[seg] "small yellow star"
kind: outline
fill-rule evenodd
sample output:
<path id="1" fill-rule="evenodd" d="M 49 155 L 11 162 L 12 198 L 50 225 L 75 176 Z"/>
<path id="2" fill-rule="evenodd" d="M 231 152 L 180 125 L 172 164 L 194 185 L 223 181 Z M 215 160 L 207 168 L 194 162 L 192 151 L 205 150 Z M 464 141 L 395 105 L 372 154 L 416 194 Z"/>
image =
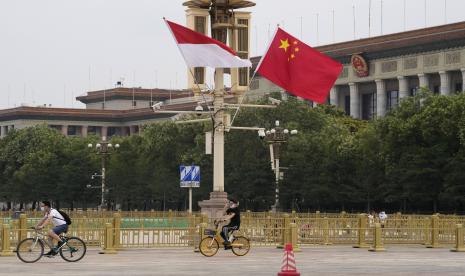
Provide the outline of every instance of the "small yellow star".
<path id="1" fill-rule="evenodd" d="M 299 48 L 297 47 L 293 50 L 296 52 L 300 51 L 299 50 Z"/>
<path id="2" fill-rule="evenodd" d="M 287 52 L 287 48 L 290 47 L 289 42 L 288 44 L 288 39 L 284 40 L 280 40 L 281 44 L 279 47 L 280 48 L 284 49 L 285 52 Z"/>
<path id="3" fill-rule="evenodd" d="M 292 54 L 290 56 L 291 59 L 295 58 L 295 56 L 296 55 Z"/>
<path id="4" fill-rule="evenodd" d="M 296 45 L 299 43 L 296 41 L 294 41 L 293 44 Z"/>

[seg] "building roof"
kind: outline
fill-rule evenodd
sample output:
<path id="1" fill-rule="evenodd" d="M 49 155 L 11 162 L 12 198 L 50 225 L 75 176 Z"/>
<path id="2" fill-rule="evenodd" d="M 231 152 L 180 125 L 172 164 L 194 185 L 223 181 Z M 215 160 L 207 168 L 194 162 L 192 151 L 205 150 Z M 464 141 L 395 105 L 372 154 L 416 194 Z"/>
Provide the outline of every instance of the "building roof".
<path id="1" fill-rule="evenodd" d="M 365 58 L 370 59 L 383 58 L 417 53 L 464 46 L 465 46 L 465 21 L 455 23 L 420 29 L 356 40 L 314 47 L 319 51 L 343 63 L 349 63 L 351 54 L 363 54 Z M 255 67 L 257 65 L 261 57 L 253 57 L 251 60 Z"/>
<path id="2" fill-rule="evenodd" d="M 155 113 L 149 108 L 122 110 L 81 109 L 66 108 L 34 107 L 23 106 L 15 108 L 0 110 L 0 122 L 25 119 L 26 120 L 41 120 L 54 121 L 52 120 L 81 121 L 110 122 L 121 123 L 140 120 L 161 119 L 172 117 L 176 115 L 175 113 L 170 114 L 162 113 Z M 161 106 L 161 110 L 193 111 L 197 105 L 197 101 L 192 101 L 190 102 L 166 105 Z M 225 101 L 230 103 L 236 101 L 235 96 L 225 96 Z M 210 103 L 211 99 L 206 101 Z"/>
<path id="3" fill-rule="evenodd" d="M 102 102 L 105 97 L 105 101 L 120 99 L 132 100 L 134 95 L 134 100 L 145 100 L 150 101 L 151 99 L 154 101 L 165 101 L 165 100 L 181 98 L 192 96 L 192 90 L 180 90 L 172 89 L 174 90 L 154 88 L 153 89 L 145 88 L 134 88 L 118 87 L 113 89 L 92 91 L 87 92 L 87 95 L 81 96 L 76 97 L 76 100 L 80 101 L 85 104 L 97 102 Z"/>

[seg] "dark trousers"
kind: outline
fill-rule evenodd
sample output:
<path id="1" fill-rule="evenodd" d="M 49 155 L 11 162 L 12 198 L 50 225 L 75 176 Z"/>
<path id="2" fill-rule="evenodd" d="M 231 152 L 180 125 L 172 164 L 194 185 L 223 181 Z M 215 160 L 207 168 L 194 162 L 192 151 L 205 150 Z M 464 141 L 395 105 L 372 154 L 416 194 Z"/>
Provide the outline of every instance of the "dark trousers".
<path id="1" fill-rule="evenodd" d="M 235 230 L 238 230 L 239 228 L 239 226 L 237 225 L 229 225 L 229 224 L 222 227 L 221 236 L 224 240 L 226 242 L 228 242 L 229 238 L 229 233 Z"/>

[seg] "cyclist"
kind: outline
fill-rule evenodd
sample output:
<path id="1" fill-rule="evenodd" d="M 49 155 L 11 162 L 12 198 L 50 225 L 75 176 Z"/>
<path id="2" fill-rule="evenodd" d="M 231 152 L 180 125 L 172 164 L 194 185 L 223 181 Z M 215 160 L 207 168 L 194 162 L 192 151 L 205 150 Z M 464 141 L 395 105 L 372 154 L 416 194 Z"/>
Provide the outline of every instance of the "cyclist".
<path id="1" fill-rule="evenodd" d="M 240 215 L 239 204 L 237 200 L 233 198 L 229 198 L 225 206 L 225 211 L 226 215 L 221 218 L 222 221 L 226 221 L 229 220 L 230 222 L 226 225 L 222 227 L 221 235 L 224 240 L 223 244 L 226 250 L 231 248 L 231 242 L 229 239 L 229 233 L 234 231 L 235 230 L 239 230 L 240 226 Z"/>
<path id="2" fill-rule="evenodd" d="M 36 229 L 41 229 L 45 227 L 51 220 L 55 228 L 48 231 L 49 242 L 52 246 L 52 248 L 49 252 L 44 255 L 46 256 L 55 256 L 58 252 L 58 248 L 61 246 L 62 242 L 61 238 L 58 236 L 62 233 L 66 233 L 68 229 L 68 224 L 67 226 L 66 221 L 62 215 L 55 209 L 51 208 L 51 205 L 49 201 L 42 201 L 40 205 L 42 211 L 45 211 L 45 215 L 39 222 L 36 227 Z M 57 247 L 53 247 L 53 240 L 56 240 L 58 243 Z"/>

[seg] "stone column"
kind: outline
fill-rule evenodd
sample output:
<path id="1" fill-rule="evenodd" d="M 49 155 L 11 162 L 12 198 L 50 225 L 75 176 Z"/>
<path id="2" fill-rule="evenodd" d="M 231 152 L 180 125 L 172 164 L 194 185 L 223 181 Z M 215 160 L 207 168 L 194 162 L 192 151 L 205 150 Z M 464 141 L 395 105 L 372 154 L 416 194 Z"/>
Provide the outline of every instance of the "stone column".
<path id="1" fill-rule="evenodd" d="M 121 136 L 128 136 L 128 133 L 127 128 L 128 127 L 124 126 L 120 128 L 121 134 Z"/>
<path id="2" fill-rule="evenodd" d="M 107 126 L 102 126 L 101 129 L 101 136 L 102 140 L 105 140 L 107 138 L 108 128 Z"/>
<path id="3" fill-rule="evenodd" d="M 61 129 L 61 133 L 65 136 L 67 136 L 68 132 L 68 125 L 62 125 Z"/>
<path id="4" fill-rule="evenodd" d="M 425 88 L 429 90 L 430 89 L 429 84 L 429 80 L 428 75 L 421 73 L 419 75 L 418 73 L 419 83 L 419 87 L 421 88 Z"/>
<path id="5" fill-rule="evenodd" d="M 136 129 L 134 125 L 131 125 L 130 128 L 130 134 L 131 136 L 135 134 L 136 130 Z"/>
<path id="6" fill-rule="evenodd" d="M 381 79 L 377 79 L 376 81 L 375 79 L 377 91 L 377 116 L 380 117 L 384 117 L 386 113 L 386 107 L 387 97 L 385 85 L 385 81 Z"/>
<path id="7" fill-rule="evenodd" d="M 440 91 L 441 95 L 450 95 L 450 73 L 446 71 L 441 71 L 439 72 L 441 84 L 440 87 Z"/>
<path id="8" fill-rule="evenodd" d="M 359 119 L 361 118 L 360 105 L 360 94 L 359 90 L 358 83 L 349 83 L 350 91 L 350 115 L 354 118 Z"/>
<path id="9" fill-rule="evenodd" d="M 3 126 L 0 126 L 0 138 L 3 138 L 5 135 L 3 128 Z"/>
<path id="10" fill-rule="evenodd" d="M 339 97 L 338 92 L 338 88 L 337 86 L 333 86 L 330 92 L 330 104 L 335 106 L 337 107 L 339 106 L 338 95 Z"/>
<path id="11" fill-rule="evenodd" d="M 400 100 L 401 100 L 409 96 L 409 91 L 408 78 L 404 76 L 398 76 L 399 86 L 399 96 Z"/>
<path id="12" fill-rule="evenodd" d="M 461 69 L 462 75 L 462 89 L 460 90 L 464 91 L 465 89 L 465 68 L 463 68 Z"/>
<path id="13" fill-rule="evenodd" d="M 88 126 L 83 126 L 85 125 L 81 126 L 81 137 L 87 137 L 88 135 Z"/>

